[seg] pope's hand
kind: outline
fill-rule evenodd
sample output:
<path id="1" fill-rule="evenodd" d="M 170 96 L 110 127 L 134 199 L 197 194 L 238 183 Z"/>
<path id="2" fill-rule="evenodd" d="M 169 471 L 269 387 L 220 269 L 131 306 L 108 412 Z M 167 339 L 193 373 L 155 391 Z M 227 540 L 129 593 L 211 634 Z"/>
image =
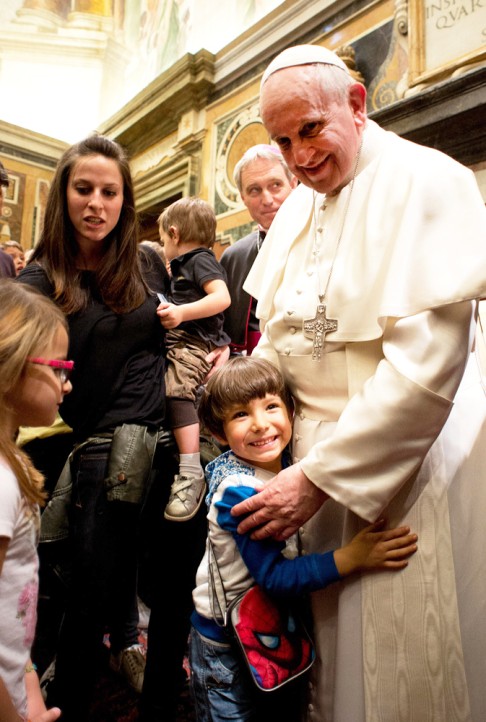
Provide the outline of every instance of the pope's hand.
<path id="1" fill-rule="evenodd" d="M 301 470 L 300 465 L 296 464 L 283 470 L 260 492 L 234 506 L 231 511 L 232 516 L 249 515 L 238 525 L 238 533 L 242 534 L 250 532 L 253 539 L 264 539 L 270 537 L 280 540 L 286 540 L 316 513 L 329 496 L 312 483 Z"/>

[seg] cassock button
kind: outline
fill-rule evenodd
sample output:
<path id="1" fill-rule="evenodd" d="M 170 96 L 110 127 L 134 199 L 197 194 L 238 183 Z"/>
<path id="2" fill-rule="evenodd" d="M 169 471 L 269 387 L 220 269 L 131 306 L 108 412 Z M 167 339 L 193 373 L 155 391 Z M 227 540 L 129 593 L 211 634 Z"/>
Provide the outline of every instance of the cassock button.
<path id="1" fill-rule="evenodd" d="M 286 313 L 288 316 L 292 316 L 295 312 L 292 310 L 287 310 Z"/>
<path id="2" fill-rule="evenodd" d="M 308 269 L 307 271 L 307 275 L 310 276 L 312 276 L 314 272 L 314 270 L 312 269 Z"/>
<path id="3" fill-rule="evenodd" d="M 296 292 L 299 296 L 302 292 L 302 289 L 298 288 L 297 287 Z"/>
<path id="4" fill-rule="evenodd" d="M 291 354 L 291 348 L 287 347 L 285 350 L 285 353 L 287 356 Z"/>
<path id="5" fill-rule="evenodd" d="M 292 326 L 289 330 L 291 334 L 295 334 L 296 332 L 296 328 Z"/>
<path id="6" fill-rule="evenodd" d="M 122 482 L 125 481 L 126 481 L 126 474 L 123 472 L 119 472 L 117 476 L 118 481 Z"/>

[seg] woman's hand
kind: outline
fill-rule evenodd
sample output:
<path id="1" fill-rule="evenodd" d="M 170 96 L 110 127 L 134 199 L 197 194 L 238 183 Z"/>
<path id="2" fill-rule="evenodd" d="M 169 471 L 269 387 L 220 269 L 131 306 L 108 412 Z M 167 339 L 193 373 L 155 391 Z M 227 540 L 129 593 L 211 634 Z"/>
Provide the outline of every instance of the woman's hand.
<path id="1" fill-rule="evenodd" d="M 210 364 L 212 364 L 212 367 L 205 380 L 207 381 L 216 370 L 222 366 L 228 359 L 230 355 L 230 351 L 229 346 L 225 346 L 216 348 L 206 356 L 206 361 Z"/>

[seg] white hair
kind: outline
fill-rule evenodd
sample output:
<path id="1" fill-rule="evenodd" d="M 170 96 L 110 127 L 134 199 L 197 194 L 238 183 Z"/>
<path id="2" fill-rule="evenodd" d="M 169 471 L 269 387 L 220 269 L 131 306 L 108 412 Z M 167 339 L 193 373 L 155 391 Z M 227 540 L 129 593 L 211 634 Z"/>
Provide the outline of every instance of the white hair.
<path id="1" fill-rule="evenodd" d="M 238 189 L 241 194 L 242 190 L 242 174 L 246 167 L 257 159 L 262 159 L 267 160 L 275 164 L 281 165 L 289 181 L 291 181 L 293 176 L 284 159 L 280 150 L 275 146 L 264 144 L 259 144 L 249 148 L 235 166 L 233 176 Z"/>

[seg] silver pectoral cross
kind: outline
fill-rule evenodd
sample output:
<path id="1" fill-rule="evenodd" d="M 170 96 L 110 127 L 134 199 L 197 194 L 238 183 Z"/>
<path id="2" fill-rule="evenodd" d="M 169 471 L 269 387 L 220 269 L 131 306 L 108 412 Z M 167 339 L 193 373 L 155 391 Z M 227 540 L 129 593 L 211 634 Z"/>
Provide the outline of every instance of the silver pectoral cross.
<path id="1" fill-rule="evenodd" d="M 321 351 L 325 342 L 325 337 L 326 333 L 336 331 L 338 327 L 338 321 L 335 319 L 328 319 L 326 316 L 326 308 L 323 295 L 319 295 L 319 303 L 316 310 L 316 316 L 312 319 L 303 320 L 303 328 L 304 336 L 313 340 L 313 347 L 312 360 L 320 360 L 321 356 Z"/>

